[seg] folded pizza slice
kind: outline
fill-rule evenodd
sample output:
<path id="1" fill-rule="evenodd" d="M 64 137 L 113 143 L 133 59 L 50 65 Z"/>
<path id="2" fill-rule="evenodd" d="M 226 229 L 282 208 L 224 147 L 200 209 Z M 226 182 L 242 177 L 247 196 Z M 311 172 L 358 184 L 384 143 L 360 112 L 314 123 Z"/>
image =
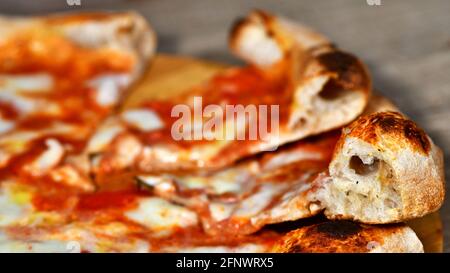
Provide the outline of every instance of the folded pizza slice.
<path id="1" fill-rule="evenodd" d="M 291 221 L 312 216 L 322 212 L 330 219 L 349 219 L 365 223 L 375 224 L 400 222 L 420 217 L 437 210 L 442 205 L 445 195 L 442 155 L 440 150 L 420 128 L 397 112 L 380 112 L 362 116 L 343 130 L 340 137 L 336 132 L 311 138 L 280 148 L 277 152 L 267 153 L 257 158 L 253 158 L 218 172 L 194 175 L 171 174 L 143 175 L 137 176 L 138 184 L 149 188 L 153 194 L 190 208 L 198 213 L 204 228 L 209 234 L 251 234 L 270 224 Z"/>
<path id="2" fill-rule="evenodd" d="M 340 127 L 354 120 L 363 110 L 367 103 L 371 89 L 370 76 L 359 59 L 334 47 L 322 36 L 295 23 L 260 12 L 254 12 L 234 27 L 230 37 L 230 48 L 250 64 L 246 67 L 228 69 L 201 85 L 189 90 L 182 95 L 165 100 L 144 102 L 110 119 L 104 123 L 91 140 L 86 153 L 91 155 L 93 172 L 99 176 L 122 170 L 133 170 L 144 172 L 202 169 L 216 169 L 229 165 L 237 160 L 258 152 L 276 149 L 280 145 Z"/>
<path id="3" fill-rule="evenodd" d="M 65 252 L 70 251 L 105 252 L 192 252 L 196 251 L 243 252 L 418 252 L 422 250 L 420 242 L 410 228 L 403 225 L 373 227 L 345 222 L 334 222 L 311 226 L 308 218 L 306 223 L 291 222 L 298 219 L 310 217 L 322 211 L 330 218 L 351 217 L 357 220 L 362 215 L 372 217 L 373 206 L 367 205 L 359 208 L 359 203 L 353 200 L 359 185 L 355 180 L 351 195 L 344 192 L 333 200 L 350 208 L 347 204 L 353 204 L 361 211 L 351 210 L 343 214 L 332 207 L 333 201 L 330 197 L 336 195 L 337 188 L 342 186 L 338 176 L 329 175 L 330 162 L 338 159 L 342 149 L 338 147 L 333 157 L 333 152 L 337 143 L 350 139 L 346 134 L 339 138 L 339 132 L 332 132 L 325 135 L 316 136 L 242 162 L 230 168 L 210 173 L 168 173 L 135 175 L 126 172 L 117 177 L 111 176 L 108 184 L 103 184 L 93 192 L 78 192 L 75 185 L 64 186 L 35 179 L 31 184 L 12 178 L 0 183 L 0 250 L 9 251 Z M 397 207 L 392 207 L 390 202 L 383 202 L 386 194 L 391 194 L 389 187 L 399 188 L 400 196 L 411 196 L 404 189 L 407 182 L 400 180 L 385 180 L 368 176 L 372 181 L 360 180 L 369 183 L 387 184 L 374 195 L 366 194 L 377 207 L 387 215 L 394 215 L 390 210 L 399 212 L 395 221 L 417 217 L 438 208 L 433 205 L 418 207 L 413 215 L 403 206 L 407 201 L 397 203 Z M 407 120 L 399 115 L 383 112 L 360 118 L 378 117 L 382 121 L 384 116 L 393 115 L 398 121 L 407 124 Z M 441 194 L 442 181 L 437 176 L 435 181 L 426 182 L 427 187 L 437 189 L 436 195 Z M 431 156 L 430 164 L 436 173 L 442 171 Z M 418 201 L 429 192 L 421 191 L 415 193 Z M 401 174 L 394 164 L 393 178 Z M 387 158 L 377 153 L 378 158 L 392 164 Z M 359 168 L 344 167 L 349 173 Z M 424 172 L 429 169 L 417 169 L 416 174 Z M 405 140 L 405 136 L 399 135 L 399 140 Z M 437 149 L 430 140 L 431 149 Z M 390 105 L 384 105 L 381 109 L 387 109 Z M 325 239 L 328 245 L 320 245 Z M 396 150 L 387 149 L 387 154 Z M 272 225 L 282 222 L 282 226 Z"/>
<path id="4" fill-rule="evenodd" d="M 367 104 L 371 89 L 371 79 L 363 63 L 356 57 L 337 48 L 325 37 L 309 28 L 285 18 L 274 16 L 263 11 L 255 11 L 236 23 L 230 37 L 230 46 L 233 52 L 248 62 L 265 70 L 270 70 L 284 62 L 287 68 L 292 86 L 287 125 L 289 129 L 281 138 L 287 141 L 322 132 L 345 125 L 360 115 Z"/>
<path id="5" fill-rule="evenodd" d="M 155 52 L 155 35 L 143 17 L 135 13 L 82 13 L 80 14 L 65 14 L 42 17 L 0 17 L 0 171 L 2 180 L 11 175 L 26 178 L 42 177 L 64 183 L 78 183 L 81 189 L 92 189 L 92 184 L 84 178 L 86 171 L 80 169 L 87 165 L 77 155 L 83 150 L 87 140 L 103 119 L 112 112 L 121 101 L 128 87 L 143 73 L 149 59 Z"/>

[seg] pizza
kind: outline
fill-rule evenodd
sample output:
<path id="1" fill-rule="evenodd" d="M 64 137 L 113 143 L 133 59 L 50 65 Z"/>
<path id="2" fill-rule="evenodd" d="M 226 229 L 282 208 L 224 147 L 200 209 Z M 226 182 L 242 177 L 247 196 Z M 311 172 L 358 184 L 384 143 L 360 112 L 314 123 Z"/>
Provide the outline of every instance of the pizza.
<path id="1" fill-rule="evenodd" d="M 182 96 L 163 101 L 147 101 L 108 120 L 97 132 L 97 136 L 86 152 L 92 155 L 93 172 L 98 176 L 107 176 L 111 173 L 131 168 L 145 172 L 205 169 L 217 169 L 229 165 L 239 159 L 263 151 L 274 149 L 284 144 L 340 127 L 355 119 L 365 109 L 371 90 L 371 80 L 365 66 L 354 56 L 336 48 L 323 37 L 310 35 L 309 31 L 297 25 L 261 12 L 255 12 L 236 24 L 230 35 L 230 48 L 239 56 L 248 61 L 248 66 L 243 68 L 232 68 L 214 77 L 203 85 L 195 87 L 185 92 Z M 217 105 L 226 108 L 224 115 L 212 115 L 207 117 L 195 115 L 183 115 L 184 110 L 192 114 L 199 105 Z M 196 135 L 202 135 L 204 127 L 199 123 L 218 118 L 224 125 L 212 133 L 213 137 L 197 139 Z M 239 135 L 250 135 L 257 124 L 267 124 L 267 132 L 265 138 L 259 135 L 255 138 L 247 137 L 244 144 Z M 238 106 L 251 113 L 252 107 L 256 108 L 254 115 L 248 114 L 235 115 L 235 121 L 229 122 L 229 112 L 225 112 L 229 106 Z M 184 119 L 185 138 L 176 139 L 172 128 L 177 127 L 180 118 Z M 260 107 L 277 105 L 279 109 L 268 109 L 265 115 Z M 277 128 L 273 128 L 272 115 L 277 110 Z M 183 111 L 173 113 L 174 106 L 184 105 Z M 263 59 L 273 55 L 269 60 Z M 122 151 L 127 151 L 125 156 Z"/>
<path id="2" fill-rule="evenodd" d="M 437 210 L 443 203 L 445 190 L 442 153 L 425 132 L 405 116 L 389 101 L 372 93 L 370 76 L 363 63 L 356 57 L 337 48 L 325 37 L 290 20 L 255 10 L 232 27 L 229 43 L 231 50 L 249 64 L 240 68 L 229 68 L 204 83 L 166 100 L 146 100 L 131 108 L 120 109 L 133 84 L 142 76 L 155 51 L 156 41 L 154 32 L 142 17 L 135 13 L 91 13 L 28 18 L 0 18 L 0 26 L 0 133 L 0 252 L 423 252 L 423 246 L 413 230 L 402 222 L 420 217 Z M 204 134 L 203 122 L 225 118 L 202 114 L 184 118 L 183 113 L 195 113 L 199 104 L 226 111 L 227 106 L 256 107 L 256 115 L 238 116 L 213 133 L 232 137 L 227 140 Z M 265 131 L 267 138 L 238 139 L 242 130 L 249 134 L 252 124 L 271 121 L 273 112 L 278 115 L 279 124 Z M 264 105 L 279 105 L 264 114 Z M 182 129 L 178 139 L 174 134 L 173 128 Z"/>
<path id="3" fill-rule="evenodd" d="M 321 208 L 314 198 L 319 195 L 329 164 L 333 157 L 333 148 L 341 137 L 338 130 L 286 146 L 275 152 L 268 152 L 257 158 L 252 158 L 237 165 L 220 171 L 207 174 L 187 174 L 141 175 L 133 177 L 121 176 L 119 185 L 111 185 L 114 189 L 102 189 L 93 193 L 75 193 L 67 192 L 61 197 L 62 191 L 41 193 L 29 185 L 10 181 L 2 183 L 2 196 L 10 198 L 4 202 L 9 205 L 7 214 L 11 222 L 3 231 L 5 237 L 3 246 L 5 251 L 66 251 L 67 243 L 76 242 L 84 251 L 93 252 L 237 252 L 322 252 L 381 252 L 422 252 L 422 245 L 412 230 L 405 225 L 381 226 L 370 226 L 346 222 L 329 222 L 318 219 L 313 225 L 294 221 L 318 214 Z M 351 224 L 356 234 L 346 235 Z M 325 236 L 329 237 L 326 245 L 319 247 Z M 350 242 L 362 236 L 365 240 L 358 240 L 358 245 Z M 288 222 L 290 233 L 286 233 L 286 227 L 279 227 Z M 32 207 L 28 206 L 31 199 Z"/>
<path id="4" fill-rule="evenodd" d="M 184 205 L 198 211 L 204 230 L 212 234 L 223 234 L 229 232 L 233 234 L 251 234 L 270 224 L 292 221 L 313 216 L 323 211 L 329 219 L 347 219 L 371 224 L 395 223 L 420 217 L 438 209 L 444 200 L 444 186 L 440 152 L 416 125 L 396 112 L 376 112 L 359 118 L 340 134 L 333 132 L 283 147 L 273 153 L 266 153 L 257 159 L 252 158 L 241 163 L 212 174 L 188 175 L 157 175 L 137 176 L 137 182 L 150 188 L 154 194 Z M 402 152 L 412 153 L 406 157 L 411 161 L 415 159 L 431 161 L 428 168 L 405 170 L 405 166 L 415 166 L 414 163 L 397 165 L 389 160 L 398 160 L 403 157 Z M 361 132 L 375 134 L 368 140 L 360 136 Z M 424 143 L 427 143 L 427 155 L 424 159 Z M 397 145 L 406 145 L 399 154 Z M 407 180 L 397 178 L 408 175 L 413 175 Z M 352 143 L 355 141 L 360 142 L 361 146 Z M 348 142 L 352 145 L 347 149 Z"/>

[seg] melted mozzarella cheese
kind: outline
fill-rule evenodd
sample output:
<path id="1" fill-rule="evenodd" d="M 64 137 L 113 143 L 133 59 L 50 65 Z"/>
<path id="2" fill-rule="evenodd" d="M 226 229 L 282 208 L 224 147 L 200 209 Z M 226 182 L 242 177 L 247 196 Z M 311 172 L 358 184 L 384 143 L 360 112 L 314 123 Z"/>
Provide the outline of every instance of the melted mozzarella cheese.
<path id="1" fill-rule="evenodd" d="M 6 133 L 10 131 L 15 127 L 15 123 L 13 121 L 3 120 L 0 116 L 0 134 Z"/>
<path id="2" fill-rule="evenodd" d="M 111 119 L 106 120 L 102 126 L 98 130 L 90 139 L 87 146 L 87 153 L 96 153 L 100 152 L 108 145 L 112 142 L 114 138 L 124 130 L 123 126 L 115 119 Z"/>
<path id="3" fill-rule="evenodd" d="M 189 159 L 198 161 L 197 162 L 199 167 L 203 167 L 205 165 L 205 161 L 214 157 L 218 155 L 219 151 L 221 150 L 231 142 L 233 142 L 229 140 L 214 140 L 216 141 L 212 141 L 205 144 L 196 145 L 191 148 L 189 154 Z"/>
<path id="4" fill-rule="evenodd" d="M 200 189 L 204 190 L 209 194 L 219 195 L 226 193 L 242 193 L 244 185 L 250 175 L 249 170 L 242 168 L 234 168 L 232 169 L 223 171 L 218 173 L 213 176 L 183 176 L 161 175 L 157 176 L 153 175 L 141 175 L 136 177 L 142 182 L 149 186 L 156 187 L 167 188 L 167 190 L 174 190 L 174 183 L 177 183 L 178 188 L 185 189 Z"/>
<path id="5" fill-rule="evenodd" d="M 148 175 L 144 176 L 138 176 L 137 179 L 141 182 L 157 191 L 157 193 L 162 194 L 176 191 L 176 186 L 175 188 L 174 182 L 172 178 L 168 176 L 159 176 Z"/>
<path id="6" fill-rule="evenodd" d="M 46 140 L 45 144 L 46 144 L 47 148 L 41 155 L 30 164 L 27 164 L 25 168 L 29 172 L 33 175 L 39 175 L 43 174 L 54 167 L 59 163 L 62 158 L 64 154 L 64 149 L 62 145 L 55 139 L 50 138 Z"/>
<path id="7" fill-rule="evenodd" d="M 4 135 L 0 137 L 0 167 L 5 166 L 14 155 L 23 152 L 28 146 L 31 141 L 39 136 L 39 132 L 35 131 L 14 131 Z"/>
<path id="8" fill-rule="evenodd" d="M 0 253 L 68 253 L 72 251 L 71 245 L 64 241 L 53 240 L 33 241 L 17 240 L 9 238 L 7 235 L 0 233 Z"/>
<path id="9" fill-rule="evenodd" d="M 234 193 L 238 193 L 242 190 L 242 186 L 239 176 L 246 176 L 238 172 L 223 172 L 225 173 L 212 177 L 200 177 L 202 176 L 194 177 L 186 177 L 179 180 L 181 184 L 187 188 L 194 189 L 206 189 L 209 193 L 213 194 Z"/>
<path id="10" fill-rule="evenodd" d="M 154 197 L 149 197 L 147 198 L 141 198 L 137 208 L 126 212 L 126 217 L 153 230 L 157 231 L 170 232 L 172 228 L 181 227 L 186 227 L 198 224 L 197 214 L 181 206 L 175 205 L 163 199 Z"/>
<path id="11" fill-rule="evenodd" d="M 75 167 L 71 165 L 65 165 L 54 169 L 49 172 L 50 177 L 56 182 L 57 182 L 84 190 L 85 191 L 94 191 L 95 187 L 90 180 L 81 175 L 79 171 Z"/>
<path id="12" fill-rule="evenodd" d="M 142 131 L 146 132 L 160 129 L 164 127 L 164 124 L 156 112 L 146 109 L 135 109 L 126 111 L 121 114 L 122 119 L 127 123 L 137 128 Z"/>
<path id="13" fill-rule="evenodd" d="M 143 156 L 141 157 L 146 158 L 155 158 L 162 163 L 168 163 L 168 164 L 177 162 L 181 154 L 180 152 L 168 149 L 164 147 L 160 147 L 156 146 L 153 147 L 145 146 L 142 152 Z"/>
<path id="14" fill-rule="evenodd" d="M 251 195 L 245 199 L 240 203 L 238 208 L 233 215 L 239 217 L 250 217 L 259 213 L 265 209 L 272 201 L 275 196 L 279 194 L 282 190 L 286 188 L 286 185 L 280 184 L 263 184 L 257 192 Z"/>
<path id="15" fill-rule="evenodd" d="M 148 252 L 149 248 L 149 242 L 129 236 L 130 231 L 126 225 L 120 222 L 110 222 L 106 224 L 95 223 L 95 221 L 76 221 L 63 226 L 55 232 L 43 236 L 42 240 L 54 240 L 67 242 L 67 252 L 76 253 L 82 251 L 101 253 L 110 252 L 130 252 L 134 253 L 141 252 Z"/>
<path id="16" fill-rule="evenodd" d="M 209 206 L 209 208 L 212 218 L 216 221 L 221 221 L 230 217 L 232 213 L 233 209 L 237 206 L 235 204 L 231 204 L 216 202 L 211 202 Z"/>
<path id="17" fill-rule="evenodd" d="M 32 100 L 28 98 L 26 98 L 9 91 L 5 92 L 4 90 L 0 90 L 0 102 L 7 103 L 13 105 L 15 109 L 17 109 L 19 112 L 24 114 L 29 113 L 36 111 L 38 107 L 37 104 L 37 100 Z"/>
<path id="18" fill-rule="evenodd" d="M 288 153 L 281 153 L 271 158 L 268 162 L 264 164 L 264 168 L 268 170 L 278 168 L 282 166 L 287 165 L 291 163 L 300 161 L 305 160 L 319 160 L 323 158 L 323 157 L 322 153 L 313 151 L 301 150 L 295 150 L 295 151 Z"/>
<path id="19" fill-rule="evenodd" d="M 126 86 L 130 83 L 131 79 L 129 75 L 125 74 L 112 74 L 108 75 L 103 75 L 93 79 L 89 81 L 88 85 L 96 89 L 96 96 L 95 98 L 97 103 L 101 106 L 112 106 L 116 104 L 119 100 L 122 92 Z"/>
<path id="20" fill-rule="evenodd" d="M 34 139 L 39 137 L 41 135 L 39 131 L 35 130 L 37 131 L 18 131 L 12 132 L 1 137 L 0 138 L 0 147 L 5 147 L 5 150 L 12 151 L 21 151 L 25 145 L 26 145 Z"/>
<path id="21" fill-rule="evenodd" d="M 47 91 L 53 88 L 54 82 L 53 77 L 48 74 L 32 74 L 28 75 L 0 75 L 0 88 L 3 89 L 16 90 L 14 91 L 26 92 Z"/>
<path id="22" fill-rule="evenodd" d="M 0 102 L 6 103 L 12 105 L 19 113 L 23 115 L 35 113 L 57 116 L 61 114 L 63 110 L 58 103 L 47 99 L 39 98 L 32 98 L 26 94 L 21 94 L 25 92 L 20 92 L 14 89 L 2 89 L 0 86 Z"/>
<path id="23" fill-rule="evenodd" d="M 78 126 L 73 126 L 61 123 L 55 123 L 47 128 L 41 130 L 27 131 L 28 130 L 18 131 L 18 130 L 10 132 L 0 136 L 0 166 L 7 164 L 11 157 L 26 150 L 28 146 L 33 140 L 46 135 L 65 135 L 73 137 L 75 136 L 81 138 L 86 132 L 85 128 Z"/>

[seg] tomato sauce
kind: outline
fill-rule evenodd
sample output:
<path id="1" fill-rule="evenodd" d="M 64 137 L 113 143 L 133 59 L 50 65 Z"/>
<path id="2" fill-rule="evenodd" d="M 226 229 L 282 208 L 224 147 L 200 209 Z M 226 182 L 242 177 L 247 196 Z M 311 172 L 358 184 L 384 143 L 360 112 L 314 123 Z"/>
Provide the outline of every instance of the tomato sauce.
<path id="1" fill-rule="evenodd" d="M 100 192 L 89 194 L 83 194 L 79 195 L 79 201 L 76 207 L 77 210 L 84 211 L 100 210 L 109 209 L 116 209 L 123 210 L 127 209 L 132 208 L 136 205 L 137 198 L 145 195 L 136 191 L 112 191 L 110 192 Z"/>
<path id="2" fill-rule="evenodd" d="M 7 119 L 14 119 L 18 117 L 18 112 L 12 105 L 5 102 L 0 101 L 0 117 Z"/>
<path id="3" fill-rule="evenodd" d="M 144 103 L 142 106 L 150 109 L 158 113 L 159 117 L 163 120 L 165 127 L 159 130 L 146 133 L 134 131 L 146 145 L 150 145 L 163 143 L 176 145 L 182 148 L 189 148 L 194 145 L 206 144 L 214 141 L 209 141 L 204 138 L 200 140 L 175 140 L 171 134 L 171 128 L 174 123 L 180 117 L 171 117 L 171 112 L 174 106 L 178 104 L 192 105 L 194 96 L 200 96 L 202 99 L 202 104 L 203 108 L 209 105 L 217 105 L 221 106 L 228 105 L 243 105 L 244 107 L 248 105 L 256 105 L 258 115 L 258 106 L 263 105 L 267 105 L 269 110 L 268 115 L 270 115 L 270 105 L 279 105 L 280 115 L 280 123 L 283 124 L 287 121 L 290 104 L 292 97 L 292 90 L 289 85 L 289 82 L 284 72 L 276 71 L 264 71 L 252 66 L 247 67 L 231 69 L 214 77 L 204 85 L 198 86 L 187 92 L 187 95 L 167 101 L 156 101 Z M 258 142 L 258 140 L 249 140 L 247 135 L 244 141 L 238 141 L 241 148 L 247 143 Z M 191 115 L 195 114 L 191 105 Z M 224 112 L 224 123 L 226 116 L 225 109 L 223 108 Z M 269 132 L 271 127 L 268 123 Z M 248 136 L 248 129 L 246 133 Z"/>

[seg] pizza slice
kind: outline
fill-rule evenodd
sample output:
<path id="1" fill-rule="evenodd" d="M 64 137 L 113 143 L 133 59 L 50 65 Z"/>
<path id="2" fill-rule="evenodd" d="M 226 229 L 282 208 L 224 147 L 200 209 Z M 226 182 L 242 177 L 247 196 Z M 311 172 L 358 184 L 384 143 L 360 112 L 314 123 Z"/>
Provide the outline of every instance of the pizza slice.
<path id="1" fill-rule="evenodd" d="M 285 62 L 292 82 L 292 95 L 289 105 L 289 116 L 287 125 L 290 129 L 286 136 L 288 140 L 301 138 L 305 136 L 315 134 L 345 125 L 360 115 L 367 104 L 371 89 L 371 81 L 370 76 L 363 63 L 356 57 L 337 48 L 325 37 L 311 29 L 285 18 L 274 16 L 263 11 L 254 11 L 244 18 L 236 22 L 230 36 L 230 47 L 234 53 L 253 65 L 269 70 L 281 63 Z"/>
<path id="2" fill-rule="evenodd" d="M 196 211 L 154 195 L 146 190 L 120 190 L 81 194 L 48 187 L 46 191 L 33 185 L 10 180 L 1 184 L 0 197 L 0 252 L 422 252 L 423 248 L 413 231 L 407 226 L 402 224 L 383 226 L 369 226 L 343 221 L 316 224 L 317 220 L 302 222 L 283 223 L 282 226 L 270 225 L 255 233 L 250 234 L 228 233 L 224 225 L 221 235 L 206 233 L 200 222 L 200 216 Z"/>
<path id="3" fill-rule="evenodd" d="M 445 184 L 443 158 L 442 150 L 412 121 L 407 119 L 401 114 L 397 112 L 381 112 L 381 113 L 363 116 L 342 130 L 342 135 L 335 148 L 334 155 L 329 167 L 329 173 L 330 179 L 323 181 L 323 189 L 319 190 L 318 199 L 325 208 L 325 213 L 329 218 L 350 219 L 366 223 L 391 223 L 421 217 L 440 208 L 443 203 L 445 195 Z"/>
<path id="4" fill-rule="evenodd" d="M 354 120 L 363 110 L 367 103 L 371 90 L 370 77 L 361 61 L 352 55 L 339 50 L 318 34 L 296 24 L 287 22 L 283 19 L 260 12 L 254 12 L 234 27 L 230 37 L 230 47 L 236 54 L 249 62 L 248 67 L 227 69 L 204 84 L 191 89 L 182 95 L 161 101 L 147 101 L 107 120 L 90 141 L 86 153 L 90 155 L 93 172 L 99 180 L 112 173 L 127 170 L 146 172 L 202 169 L 217 169 L 228 165 L 241 158 L 263 151 L 276 149 L 280 145 L 337 128 Z"/>
<path id="5" fill-rule="evenodd" d="M 318 219 L 313 221 L 284 223 L 280 226 L 269 225 L 253 234 L 227 234 L 227 227 L 223 227 L 221 235 L 206 233 L 200 222 L 200 215 L 194 210 L 159 197 L 146 190 L 120 190 L 91 193 L 78 193 L 51 187 L 42 188 L 35 184 L 24 184 L 19 181 L 10 180 L 1 182 L 0 191 L 0 252 L 378 252 L 382 251 L 393 252 L 422 252 L 421 244 L 412 230 L 405 225 L 400 224 L 393 226 L 370 226 L 351 223 L 343 221 L 316 224 Z"/>
<path id="6" fill-rule="evenodd" d="M 203 143 L 192 141 L 174 142 L 165 131 L 175 121 L 168 115 L 176 104 L 186 103 L 193 94 L 203 94 L 207 104 L 216 103 L 229 93 L 227 100 L 248 104 L 267 104 L 274 99 L 281 99 L 278 84 L 288 83 L 290 98 L 295 98 L 298 90 L 312 90 L 314 85 L 303 88 L 300 83 L 309 82 L 298 65 L 292 56 L 305 53 L 298 41 L 284 43 L 284 34 L 273 35 L 285 53 L 281 61 L 230 71 L 213 79 L 186 96 L 166 102 L 146 102 L 143 107 L 128 110 L 106 119 L 97 133 L 94 129 L 120 101 L 121 94 L 141 70 L 141 59 L 151 55 L 151 50 L 141 52 L 140 42 L 151 46 L 152 33 L 141 18 L 133 14 L 90 15 L 33 19 L 38 28 L 28 27 L 26 21 L 8 19 L 4 24 L 25 26 L 18 45 L 26 45 L 16 58 L 8 46 L 10 41 L 15 44 L 15 31 L 5 32 L 6 58 L 2 69 L 3 85 L 6 91 L 0 108 L 6 129 L 0 135 L 2 158 L 0 193 L 0 251 L 74 252 L 174 252 L 215 251 L 225 252 L 366 251 L 420 252 L 423 248 L 414 233 L 406 225 L 384 226 L 370 226 L 340 222 L 301 225 L 295 222 L 288 229 L 280 230 L 274 225 L 312 216 L 322 212 L 331 219 L 350 219 L 370 223 L 388 223 L 419 217 L 437 209 L 441 205 L 444 196 L 442 154 L 421 129 L 398 113 L 386 112 L 365 115 L 344 129 L 341 135 L 334 131 L 289 144 L 275 152 L 269 152 L 246 159 L 226 169 L 212 171 L 208 169 L 213 163 L 221 167 L 253 153 L 252 147 L 259 147 L 255 152 L 265 150 L 270 144 L 250 141 L 242 150 L 230 155 L 247 142 L 226 142 L 218 151 L 210 140 Z M 113 33 L 122 38 L 104 38 L 96 47 L 90 38 L 81 39 L 79 34 L 93 31 L 100 24 L 101 33 L 115 20 L 119 26 Z M 302 98 L 288 103 L 289 115 L 302 122 Z M 375 96 L 367 111 L 389 110 L 390 104 Z M 344 71 L 355 71 L 355 67 L 344 65 L 329 75 L 337 85 Z M 66 59 L 55 53 L 55 61 L 43 62 L 61 44 L 62 52 L 75 46 Z M 287 142 L 320 132 L 306 130 L 290 140 L 292 131 L 284 131 Z M 356 88 L 354 93 L 363 94 L 362 104 L 366 104 L 370 88 L 360 91 Z M 112 84 L 110 79 L 124 74 L 131 79 Z M 74 23 L 77 34 L 75 38 L 65 32 L 66 23 L 69 30 Z M 233 92 L 236 81 L 245 90 L 259 93 Z M 19 111 L 36 102 L 40 111 Z M 266 80 L 276 87 L 266 95 Z M 310 45 L 308 31 L 302 30 L 305 44 Z M 328 45 L 317 52 L 334 52 L 334 48 Z M 46 48 L 45 43 L 54 39 L 58 46 Z M 329 247 L 316 245 L 322 240 L 329 240 Z M 284 118 L 286 128 L 297 123 Z M 262 12 L 250 17 L 268 19 Z M 95 175 L 95 184 L 90 180 L 89 172 Z M 401 160 L 406 153 L 413 161 Z M 123 41 L 132 48 L 119 46 Z M 181 169 L 192 169 L 197 172 L 186 172 Z M 107 85 L 99 77 L 107 77 Z M 225 158 L 216 164 L 217 157 Z M 364 239 L 355 243 L 355 237 Z M 46 38 L 40 38 L 43 30 Z M 170 173 L 161 170 L 177 170 Z"/>
<path id="7" fill-rule="evenodd" d="M 248 253 L 263 252 L 423 252 L 422 244 L 412 229 L 403 224 L 383 226 L 371 226 L 343 221 L 323 222 L 319 219 L 313 221 L 285 223 L 281 226 L 269 226 L 256 233 L 247 235 L 239 234 L 220 236 L 205 233 L 199 223 L 194 212 L 154 196 L 146 195 L 142 192 L 134 195 L 129 192 L 117 192 L 92 195 L 79 195 L 71 197 L 72 209 L 62 199 L 45 201 L 54 205 L 58 204 L 62 207 L 44 208 L 45 200 L 38 204 L 39 193 L 32 198 L 33 202 L 27 205 L 9 202 L 10 211 L 6 214 L 11 222 L 0 227 L 0 252 L 75 252 L 194 252 Z M 1 193 L 0 202 L 6 192 L 17 194 L 26 192 L 25 188 L 17 189 L 10 182 Z"/>
<path id="8" fill-rule="evenodd" d="M 30 180 L 37 178 L 58 183 L 77 184 L 81 190 L 93 190 L 93 185 L 86 177 L 85 165 L 86 160 L 78 156 L 83 150 L 87 140 L 100 122 L 114 110 L 121 101 L 127 89 L 143 73 L 148 61 L 155 52 L 155 35 L 144 19 L 136 13 L 85 13 L 26 18 L 18 17 L 0 17 L 0 175 L 2 180 L 12 176 Z"/>
<path id="9" fill-rule="evenodd" d="M 281 148 L 275 152 L 265 154 L 217 172 L 193 175 L 172 174 L 142 175 L 136 177 L 139 184 L 148 187 L 153 194 L 190 208 L 198 213 L 205 231 L 211 234 L 251 234 L 270 224 L 285 222 L 313 216 L 323 211 L 329 219 L 349 219 L 365 223 L 375 224 L 400 222 L 420 217 L 437 210 L 443 203 L 445 191 L 442 159 L 442 154 L 427 135 L 411 121 L 396 112 L 377 112 L 369 115 L 364 115 L 343 129 L 340 137 L 336 132 L 298 142 Z M 386 109 L 390 105 L 382 105 L 382 98 L 376 100 L 381 109 Z"/>
<path id="10" fill-rule="evenodd" d="M 342 183 L 326 172 L 330 161 L 341 158 L 333 153 L 334 145 L 350 138 L 345 134 L 339 139 L 339 132 L 332 132 L 326 135 L 316 136 L 248 160 L 226 169 L 214 173 L 141 175 L 137 177 L 132 173 L 123 173 L 118 177 L 110 177 L 109 184 L 104 184 L 94 192 L 81 192 L 74 190 L 75 185 L 62 187 L 56 184 L 36 180 L 32 183 L 25 183 L 14 178 L 4 181 L 0 185 L 0 249 L 6 251 L 66 252 L 71 251 L 102 252 L 193 252 L 197 251 L 242 252 L 291 252 L 295 251 L 336 252 L 342 251 L 371 252 L 377 251 L 404 252 L 418 252 L 422 250 L 420 242 L 411 230 L 404 225 L 371 227 L 364 225 L 341 222 L 315 225 L 295 224 L 294 220 L 312 216 L 328 208 L 326 191 L 335 192 L 330 183 Z M 282 223 L 291 222 L 292 226 L 281 228 L 270 224 Z M 342 204 L 352 201 L 350 197 L 344 200 L 335 199 Z M 329 244 L 321 246 L 317 243 L 326 239 Z M 392 180 L 393 186 L 406 183 Z M 387 112 L 373 114 L 382 118 Z M 371 201 L 378 206 L 387 202 Z M 388 109 L 390 105 L 379 105 L 381 109 Z M 422 210 L 421 215 L 435 209 L 430 207 L 430 211 Z M 406 210 L 400 217 L 409 217 Z M 332 210 L 328 217 L 336 216 Z M 382 188 L 382 193 L 391 193 Z M 398 192 L 408 197 L 409 193 Z M 404 121 L 404 117 L 394 117 Z M 432 185 L 439 190 L 440 185 Z M 403 212 L 401 205 L 397 210 Z M 363 239 L 356 242 L 355 237 Z M 399 136 L 404 141 L 406 136 Z M 352 230 L 349 235 L 349 224 Z M 389 154 L 391 150 L 383 152 Z"/>
<path id="11" fill-rule="evenodd" d="M 131 190 L 122 190 L 88 193 L 84 193 L 48 186 L 44 189 L 41 185 L 25 184 L 18 181 L 11 180 L 2 182 L 0 192 L 0 252 L 187 252 L 198 251 L 245 252 L 268 252 L 275 242 L 281 238 L 281 234 L 273 231 L 264 231 L 256 235 L 240 235 L 229 238 L 225 238 L 206 234 L 199 224 L 197 214 L 189 209 L 153 195 L 147 191 Z"/>

